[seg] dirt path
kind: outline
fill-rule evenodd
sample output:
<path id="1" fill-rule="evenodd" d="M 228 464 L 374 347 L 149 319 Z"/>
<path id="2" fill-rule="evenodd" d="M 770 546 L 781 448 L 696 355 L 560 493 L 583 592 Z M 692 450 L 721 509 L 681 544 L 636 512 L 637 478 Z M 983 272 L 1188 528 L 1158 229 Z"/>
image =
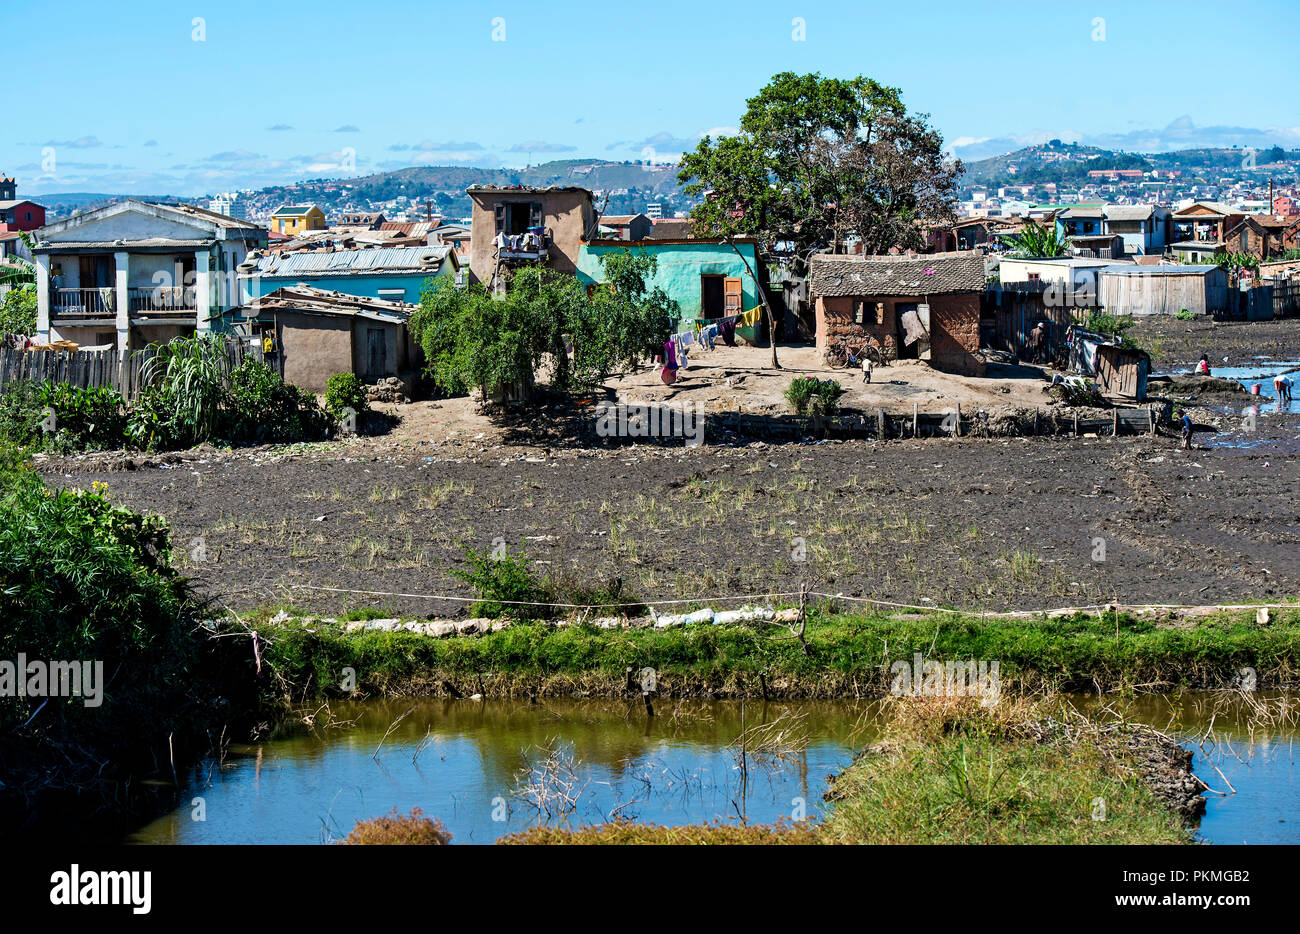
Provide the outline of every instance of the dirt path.
<path id="1" fill-rule="evenodd" d="M 631 447 L 610 452 L 493 446 L 492 438 L 389 449 L 365 440 L 324 448 L 193 453 L 129 470 L 104 470 L 96 459 L 42 462 L 49 482 L 83 487 L 104 480 L 115 502 L 165 515 L 173 525 L 177 556 L 207 592 L 240 610 L 290 601 L 303 609 L 334 613 L 355 605 L 377 605 L 419 615 L 454 614 L 461 606 L 440 600 L 346 596 L 292 588 L 295 584 L 419 594 L 472 595 L 449 569 L 464 566 L 463 547 L 489 549 L 497 538 L 569 589 L 619 578 L 639 599 L 664 600 L 795 589 L 802 580 L 817 589 L 907 602 L 994 609 L 1072 605 L 1113 600 L 1201 603 L 1279 597 L 1300 592 L 1300 475 L 1296 459 L 1261 446 L 1180 452 L 1170 438 L 934 440 L 701 448 Z"/>

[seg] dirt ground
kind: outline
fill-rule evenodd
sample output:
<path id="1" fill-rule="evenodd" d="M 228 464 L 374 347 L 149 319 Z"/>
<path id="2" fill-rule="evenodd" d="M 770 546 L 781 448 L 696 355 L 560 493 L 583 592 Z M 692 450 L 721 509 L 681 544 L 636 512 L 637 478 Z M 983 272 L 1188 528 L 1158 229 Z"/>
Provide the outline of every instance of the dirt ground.
<path id="1" fill-rule="evenodd" d="M 972 609 L 1037 608 L 1111 601 L 1206 603 L 1294 595 L 1300 586 L 1300 479 L 1297 463 L 1261 433 L 1253 445 L 1182 451 L 1166 437 L 899 440 L 809 444 L 682 447 L 635 446 L 608 451 L 501 446 L 488 437 L 392 448 L 383 438 L 283 449 L 207 450 L 150 458 L 111 456 L 39 461 L 50 483 L 84 487 L 102 479 L 116 502 L 169 518 L 178 559 L 206 593 L 238 610 L 287 603 L 322 614 L 368 605 L 414 615 L 455 615 L 464 605 L 417 595 L 473 595 L 449 570 L 465 566 L 463 548 L 490 549 L 497 538 L 565 588 L 621 578 L 627 591 L 646 602 L 788 591 L 803 583 L 827 592 Z M 297 589 L 302 584 L 417 596 L 376 596 Z"/>
<path id="2" fill-rule="evenodd" d="M 1226 355 L 1228 366 L 1241 366 L 1254 362 L 1261 357 L 1279 361 L 1300 360 L 1300 318 L 1253 322 L 1217 322 L 1207 317 L 1184 321 L 1168 316 L 1138 317 L 1136 326 L 1128 333 L 1152 354 L 1154 373 L 1191 368 L 1203 354 L 1207 354 L 1213 366 L 1221 364 Z"/>

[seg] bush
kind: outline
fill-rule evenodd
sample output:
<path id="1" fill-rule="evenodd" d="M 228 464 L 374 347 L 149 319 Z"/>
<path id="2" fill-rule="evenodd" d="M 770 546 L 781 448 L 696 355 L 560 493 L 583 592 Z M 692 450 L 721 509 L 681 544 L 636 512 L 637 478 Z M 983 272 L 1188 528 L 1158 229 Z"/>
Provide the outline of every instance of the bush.
<path id="1" fill-rule="evenodd" d="M 368 402 L 363 384 L 353 373 L 339 373 L 330 377 L 327 383 L 325 398 L 325 410 L 336 418 L 341 418 L 349 407 L 359 414 L 368 410 Z"/>
<path id="2" fill-rule="evenodd" d="M 831 415 L 838 411 L 838 398 L 843 392 L 841 385 L 833 379 L 823 381 L 813 377 L 797 377 L 792 380 L 785 393 L 785 398 L 798 414 L 804 414 L 810 409 L 817 414 Z"/>
<path id="3" fill-rule="evenodd" d="M 784 394 L 787 401 L 794 409 L 796 413 L 803 414 L 807 411 L 811 400 L 819 382 L 816 378 L 808 377 L 795 377 L 791 382 Z"/>
<path id="4" fill-rule="evenodd" d="M 332 419 L 320 406 L 313 394 L 287 383 L 265 363 L 248 358 L 232 372 L 228 392 L 223 406 L 220 433 L 222 437 L 233 442 L 284 443 L 306 440 L 319 440 L 327 438 L 333 426 Z"/>
<path id="5" fill-rule="evenodd" d="M 127 420 L 123 411 L 124 401 L 114 390 L 103 388 L 80 388 L 61 383 L 40 383 L 29 381 L 19 381 L 11 384 L 0 398 L 0 440 L 21 447 L 36 446 L 62 452 L 73 450 L 89 450 L 120 447 L 124 441 Z M 50 413 L 53 414 L 52 430 L 48 431 L 43 427 Z"/>
<path id="6" fill-rule="evenodd" d="M 448 845 L 452 837 L 441 822 L 424 816 L 420 808 L 414 807 L 408 816 L 399 814 L 396 808 L 387 816 L 357 822 L 347 838 L 339 843 L 346 845 Z"/>
<path id="7" fill-rule="evenodd" d="M 99 387 L 80 388 L 64 383 L 45 383 L 40 386 L 41 404 L 54 412 L 53 431 L 46 434 L 46 447 L 59 451 L 104 449 L 121 447 L 124 443 L 127 420 L 122 397 L 115 390 Z"/>
<path id="8" fill-rule="evenodd" d="M 22 651 L 29 659 L 102 662 L 102 705 L 86 707 L 84 697 L 62 698 L 0 697 L 0 774 L 5 775 L 5 792 L 19 791 L 25 784 L 48 787 L 95 781 L 129 765 L 131 754 L 150 738 L 187 727 L 179 714 L 189 693 L 200 641 L 191 634 L 201 610 L 187 582 L 171 569 L 168 528 L 160 517 L 141 515 L 110 504 L 98 482 L 91 491 L 48 489 L 11 447 L 0 452 L 0 587 L 0 659 L 14 659 Z"/>
<path id="9" fill-rule="evenodd" d="M 841 385 L 833 379 L 818 381 L 811 401 L 813 411 L 818 414 L 833 415 L 838 411 L 838 398 L 843 392 Z"/>
<path id="10" fill-rule="evenodd" d="M 24 380 L 12 382 L 0 396 L 0 441 L 21 447 L 39 444 L 42 439 L 41 424 L 44 406 L 39 383 Z"/>
<path id="11" fill-rule="evenodd" d="M 551 593 L 538 579 L 525 560 L 505 554 L 498 558 L 483 554 L 471 548 L 464 553 L 471 567 L 467 570 L 452 569 L 451 574 L 473 586 L 481 601 L 471 606 L 471 612 L 484 616 L 495 617 L 506 614 L 523 619 L 549 617 L 553 612 L 551 607 L 524 606 L 519 603 L 553 603 Z"/>
<path id="12" fill-rule="evenodd" d="M 34 286 L 10 289 L 0 300 L 0 334 L 17 334 L 30 335 L 35 334 L 37 323 L 37 292 Z"/>

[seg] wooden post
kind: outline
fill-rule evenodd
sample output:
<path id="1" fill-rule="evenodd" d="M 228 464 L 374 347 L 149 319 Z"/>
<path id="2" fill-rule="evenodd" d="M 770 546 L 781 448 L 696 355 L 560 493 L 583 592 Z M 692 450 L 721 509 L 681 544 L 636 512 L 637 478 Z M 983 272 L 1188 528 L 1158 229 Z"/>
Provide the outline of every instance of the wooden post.
<path id="1" fill-rule="evenodd" d="M 1036 408 L 1034 413 L 1033 432 L 1035 436 L 1039 435 L 1039 422 L 1040 414 L 1039 409 Z"/>
<path id="2" fill-rule="evenodd" d="M 914 438 L 919 436 L 919 404 L 914 402 L 913 427 L 913 434 Z"/>
<path id="3" fill-rule="evenodd" d="M 1112 437 L 1117 437 L 1118 433 L 1119 419 L 1119 414 L 1118 416 L 1119 408 L 1113 409 L 1112 432 Z"/>
<path id="4" fill-rule="evenodd" d="M 882 407 L 878 407 L 877 412 L 877 427 L 878 431 L 877 438 L 883 440 L 885 437 L 885 414 Z"/>
<path id="5" fill-rule="evenodd" d="M 1149 434 L 1153 436 L 1156 434 L 1156 422 L 1153 405 L 1148 405 L 1147 409 L 1148 413 L 1149 429 Z"/>
<path id="6" fill-rule="evenodd" d="M 961 409 L 959 401 L 956 405 L 956 413 L 955 436 L 960 438 L 961 434 Z"/>
<path id="7" fill-rule="evenodd" d="M 1077 438 L 1079 434 L 1078 415 L 1077 411 L 1073 413 L 1073 435 Z"/>

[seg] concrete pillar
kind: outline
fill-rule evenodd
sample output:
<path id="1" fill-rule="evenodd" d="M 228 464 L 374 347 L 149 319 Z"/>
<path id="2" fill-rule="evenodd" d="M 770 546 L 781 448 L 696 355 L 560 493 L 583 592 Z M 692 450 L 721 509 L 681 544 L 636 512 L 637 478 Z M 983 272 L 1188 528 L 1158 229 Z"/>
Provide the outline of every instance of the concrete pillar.
<path id="1" fill-rule="evenodd" d="M 212 323 L 208 317 L 215 312 L 212 303 L 211 255 L 209 251 L 195 251 L 195 278 L 194 289 L 195 293 L 197 330 L 201 333 L 211 331 Z"/>
<path id="2" fill-rule="evenodd" d="M 50 273 L 50 259 L 49 254 L 36 254 L 34 258 L 36 263 L 38 303 L 37 335 L 39 342 L 46 343 L 50 342 L 51 314 Z"/>
<path id="3" fill-rule="evenodd" d="M 128 252 L 115 252 L 115 311 L 118 351 L 123 357 L 129 348 L 130 336 L 130 313 L 129 290 L 130 258 Z"/>

